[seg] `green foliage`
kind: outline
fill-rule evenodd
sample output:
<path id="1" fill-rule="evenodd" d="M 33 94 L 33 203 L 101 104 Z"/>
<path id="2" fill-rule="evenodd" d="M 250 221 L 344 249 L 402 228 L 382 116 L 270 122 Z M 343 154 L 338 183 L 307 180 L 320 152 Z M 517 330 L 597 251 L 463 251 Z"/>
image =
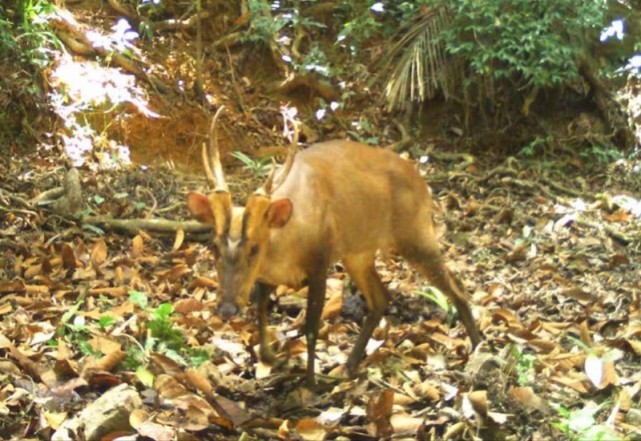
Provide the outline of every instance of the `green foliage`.
<path id="1" fill-rule="evenodd" d="M 150 332 L 150 337 L 146 342 L 145 347 L 149 350 L 158 350 L 162 352 L 170 351 L 174 352 L 179 351 L 184 348 L 184 336 L 181 330 L 177 329 L 174 325 L 171 319 L 173 314 L 173 306 L 166 303 L 152 309 L 148 307 L 148 297 L 143 293 L 138 291 L 132 290 L 129 297 L 130 302 L 137 305 L 149 314 L 149 318 L 147 322 L 147 327 Z"/>
<path id="2" fill-rule="evenodd" d="M 249 30 L 245 33 L 244 37 L 246 41 L 270 44 L 277 39 L 278 34 L 289 21 L 281 14 L 272 15 L 271 11 L 270 2 L 266 0 L 249 0 L 247 4 L 250 16 L 250 25 Z"/>
<path id="3" fill-rule="evenodd" d="M 353 53 L 370 39 L 383 31 L 383 24 L 375 17 L 376 10 L 383 12 L 376 7 L 383 4 L 375 0 L 368 0 L 365 2 L 343 2 L 340 8 L 346 17 L 346 21 L 342 24 L 342 29 L 336 38 L 338 42 L 348 41 Z"/>
<path id="4" fill-rule="evenodd" d="M 532 157 L 540 153 L 539 150 L 544 150 L 553 140 L 553 135 L 548 135 L 546 136 L 537 136 L 530 142 L 519 150 L 519 156 Z"/>
<path id="5" fill-rule="evenodd" d="M 126 354 L 125 358 L 122 363 L 124 368 L 128 370 L 133 370 L 138 368 L 144 364 L 146 356 L 144 351 L 138 346 L 134 345 L 128 345 L 125 350 Z"/>
<path id="6" fill-rule="evenodd" d="M 152 372 L 148 370 L 145 366 L 139 365 L 136 369 L 136 376 L 141 383 L 148 388 L 152 388 L 154 383 L 154 379 L 155 377 Z"/>
<path id="7" fill-rule="evenodd" d="M 260 158 L 256 160 L 252 158 L 246 154 L 240 151 L 235 151 L 230 154 L 243 163 L 243 168 L 249 172 L 255 175 L 264 175 L 268 173 L 270 169 L 271 156 L 267 156 Z"/>
<path id="8" fill-rule="evenodd" d="M 580 156 L 589 161 L 594 162 L 599 165 L 606 165 L 614 161 L 618 160 L 622 158 L 622 154 L 612 145 L 592 145 L 582 150 Z"/>
<path id="9" fill-rule="evenodd" d="M 20 47 L 20 56 L 22 61 L 33 64 L 41 68 L 45 67 L 50 61 L 51 57 L 51 53 L 50 49 L 54 47 L 60 49 L 63 47 L 59 40 L 51 30 L 47 20 L 47 15 L 53 12 L 54 7 L 48 0 L 23 0 L 18 3 L 16 14 L 16 19 L 20 32 L 16 39 L 16 41 Z"/>
<path id="10" fill-rule="evenodd" d="M 98 323 L 99 327 L 104 331 L 105 330 L 110 326 L 114 325 L 117 321 L 113 316 L 109 315 L 104 315 L 99 319 Z"/>
<path id="11" fill-rule="evenodd" d="M 336 69 L 332 68 L 329 59 L 325 53 L 317 44 L 313 44 L 307 52 L 303 56 L 302 62 L 298 63 L 294 60 L 292 63 L 295 70 L 305 72 L 314 72 L 327 77 L 333 75 Z"/>
<path id="12" fill-rule="evenodd" d="M 577 77 L 578 73 L 576 60 L 581 57 L 588 47 L 586 32 L 600 28 L 604 25 L 605 2 L 601 0 L 589 0 L 578 2 L 571 0 L 540 0 L 533 2 L 529 0 L 433 0 L 435 6 L 448 8 L 452 16 L 450 24 L 441 34 L 449 53 L 460 57 L 466 61 L 476 74 L 497 79 L 508 79 L 538 87 L 546 87 L 563 84 Z"/>
<path id="13" fill-rule="evenodd" d="M 12 29 L 13 26 L 11 21 L 7 15 L 4 6 L 0 5 L 0 56 L 5 56 L 12 52 L 16 52 L 18 47 L 17 42 L 13 34 Z"/>
<path id="14" fill-rule="evenodd" d="M 429 291 L 417 291 L 417 294 L 421 296 L 426 298 L 434 303 L 439 307 L 445 311 L 450 316 L 453 310 L 453 306 L 449 303 L 447 297 L 441 291 L 434 287 L 428 287 Z"/>
<path id="15" fill-rule="evenodd" d="M 62 315 L 56 334 L 61 337 L 65 337 L 68 341 L 78 347 L 81 353 L 88 355 L 97 355 L 90 345 L 89 342 L 91 335 L 88 325 L 86 324 L 85 317 L 81 315 L 77 315 L 83 302 L 79 301 Z"/>
<path id="16" fill-rule="evenodd" d="M 362 117 L 357 121 L 353 121 L 352 124 L 354 130 L 348 130 L 348 133 L 355 139 L 362 143 L 374 145 L 378 144 L 379 138 L 373 133 L 377 133 L 372 124 L 366 117 Z"/>
<path id="17" fill-rule="evenodd" d="M 515 362 L 514 367 L 516 371 L 517 383 L 522 386 L 532 383 L 533 375 L 532 375 L 536 360 L 536 356 L 532 354 L 526 354 L 518 347 L 514 346 L 512 349 L 512 356 Z"/>
<path id="18" fill-rule="evenodd" d="M 171 319 L 173 312 L 173 306 L 170 304 L 162 304 L 151 311 L 151 316 L 146 325 L 151 332 L 151 337 L 155 340 L 154 342 L 157 349 L 162 352 L 172 351 L 179 352 L 185 345 L 183 332 L 174 325 Z"/>
<path id="19" fill-rule="evenodd" d="M 148 300 L 147 296 L 143 293 L 139 291 L 134 290 L 130 290 L 132 291 L 129 291 L 129 301 L 133 304 L 138 306 L 143 309 L 146 309 L 148 305 Z"/>
<path id="20" fill-rule="evenodd" d="M 149 334 L 142 347 L 133 346 L 128 348 L 125 364 L 130 369 L 138 367 L 144 362 L 146 353 L 152 351 L 160 352 L 182 365 L 198 365 L 209 358 L 209 354 L 205 350 L 189 348 L 186 343 L 183 331 L 176 326 L 173 321 L 174 310 L 172 304 L 164 303 L 154 308 L 148 307 L 148 298 L 144 293 L 133 290 L 129 294 L 129 300 L 147 312 L 148 319 L 146 324 Z"/>
<path id="21" fill-rule="evenodd" d="M 552 426 L 564 433 L 570 440 L 583 441 L 614 441 L 623 439 L 614 433 L 610 427 L 602 424 L 597 424 L 595 415 L 602 410 L 607 403 L 603 403 L 599 405 L 589 401 L 584 407 L 578 409 L 570 410 L 561 405 L 556 406 L 559 418 Z"/>

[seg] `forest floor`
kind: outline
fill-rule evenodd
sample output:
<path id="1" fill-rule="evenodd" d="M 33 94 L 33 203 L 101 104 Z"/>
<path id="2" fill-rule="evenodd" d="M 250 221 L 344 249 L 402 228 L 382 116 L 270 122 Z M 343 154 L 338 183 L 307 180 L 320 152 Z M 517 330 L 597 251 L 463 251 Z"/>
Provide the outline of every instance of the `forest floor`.
<path id="1" fill-rule="evenodd" d="M 273 369 L 257 359 L 257 327 L 254 308 L 227 323 L 217 315 L 217 281 L 206 232 L 191 223 L 185 205 L 187 191 L 207 188 L 198 165 L 198 142 L 188 142 L 189 150 L 174 151 L 192 132 L 206 133 L 210 121 L 201 106 L 157 100 L 142 106 L 128 78 L 91 79 L 94 92 L 108 83 L 114 92 L 127 90 L 137 116 L 114 121 L 95 131 L 122 131 L 121 142 L 164 144 L 163 150 L 133 151 L 134 160 L 151 166 L 103 167 L 113 142 L 98 147 L 76 176 L 67 174 L 69 162 L 56 147 L 22 150 L 15 146 L 0 147 L 0 439 L 131 439 L 172 440 L 279 439 L 283 440 L 472 439 L 492 440 L 617 439 L 641 437 L 641 368 L 641 163 L 628 159 L 550 148 L 508 156 L 457 149 L 460 133 L 422 138 L 409 156 L 433 190 L 447 228 L 440 242 L 449 267 L 463 281 L 485 341 L 474 352 L 457 316 L 441 295 L 397 257 L 384 255 L 376 264 L 385 284 L 395 294 L 355 379 L 344 378 L 342 370 L 362 322 L 364 306 L 339 262 L 332 268 L 317 355 L 318 386 L 311 390 L 303 385 L 306 345 L 304 336 L 305 292 L 278 288 L 272 300 L 270 334 L 286 365 Z M 279 106 L 255 90 L 250 77 L 238 82 L 229 70 L 220 69 L 219 89 L 235 91 L 214 99 L 216 106 L 233 96 L 240 108 L 261 110 L 236 112 L 220 138 L 227 151 L 238 150 L 238 134 L 253 148 L 278 138 Z M 359 121 L 358 127 L 336 122 L 315 127 L 321 138 L 360 135 L 385 146 L 391 140 L 374 97 L 341 113 L 341 121 Z M 256 158 L 228 172 L 228 179 L 240 197 L 262 179 L 266 167 Z M 68 216 L 69 188 L 77 190 L 82 218 Z M 149 55 L 175 62 L 168 76 L 179 75 L 184 67 L 159 47 Z M 73 81 L 66 83 L 67 99 L 77 99 L 83 91 L 68 88 Z M 56 87 L 66 81 L 59 70 L 48 80 Z M 70 74 L 89 80 L 87 64 Z M 83 143 L 68 136 L 65 147 Z M 149 108 L 160 109 L 161 118 L 150 114 Z M 173 157 L 185 159 L 172 168 Z"/>
<path id="2" fill-rule="evenodd" d="M 641 387 L 640 262 L 641 203 L 630 196 L 626 161 L 586 171 L 574 157 L 564 161 L 513 160 L 487 167 L 468 155 L 446 155 L 448 162 L 433 159 L 420 166 L 445 209 L 446 231 L 442 243 L 449 266 L 464 282 L 486 341 L 473 352 L 461 323 L 433 291 L 401 261 L 391 256 L 378 265 L 384 281 L 396 294 L 356 379 L 347 381 L 338 374 L 354 341 L 364 311 L 352 298 L 347 278 L 339 264 L 330 278 L 318 356 L 319 388 L 311 391 L 303 386 L 304 340 L 304 293 L 280 289 L 274 299 L 270 328 L 280 354 L 289 358 L 287 366 L 276 370 L 260 363 L 256 358 L 257 330 L 252 311 L 226 324 L 216 316 L 216 278 L 211 254 L 204 244 L 180 233 L 164 235 L 142 232 L 131 235 L 85 223 L 76 224 L 31 201 L 59 181 L 62 169 L 54 164 L 38 164 L 38 156 L 18 162 L 2 161 L 4 215 L 0 224 L 2 256 L 0 260 L 0 350 L 6 354 L 0 362 L 0 435 L 5 438 L 45 438 L 75 417 L 73 426 L 110 434 L 114 408 L 126 414 L 135 432 L 151 439 L 228 439 L 246 432 L 260 439 L 337 439 L 378 439 L 382 437 L 436 439 L 559 439 L 564 433 L 570 438 L 593 433 L 638 433 L 639 421 L 633 403 Z M 158 218 L 185 220 L 185 193 L 204 184 L 170 169 L 136 169 L 81 174 L 83 206 L 96 213 L 108 213 L 124 220 Z M 107 391 L 117 390 L 116 403 L 102 403 Z M 229 180 L 254 179 L 251 174 L 236 173 Z"/>

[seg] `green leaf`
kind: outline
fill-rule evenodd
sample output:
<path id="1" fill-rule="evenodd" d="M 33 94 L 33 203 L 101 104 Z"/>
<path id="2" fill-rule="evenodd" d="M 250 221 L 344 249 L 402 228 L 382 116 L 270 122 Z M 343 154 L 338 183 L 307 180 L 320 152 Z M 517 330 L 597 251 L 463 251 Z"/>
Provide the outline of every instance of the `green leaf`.
<path id="1" fill-rule="evenodd" d="M 169 318 L 172 314 L 173 312 L 173 305 L 172 305 L 168 303 L 164 303 L 160 305 L 154 310 L 153 315 L 154 319 L 159 320 L 165 320 Z"/>
<path id="2" fill-rule="evenodd" d="M 148 300 L 147 295 L 143 293 L 135 290 L 131 290 L 130 292 L 129 290 L 129 301 L 143 309 L 146 309 L 148 304 Z"/>
<path id="3" fill-rule="evenodd" d="M 64 325 L 68 323 L 71 319 L 71 318 L 75 316 L 83 303 L 83 301 L 82 300 L 77 302 L 63 314 L 60 320 L 60 323 Z"/>
<path id="4" fill-rule="evenodd" d="M 153 373 L 149 371 L 146 367 L 141 365 L 136 369 L 135 374 L 139 381 L 145 386 L 149 388 L 153 387 L 155 377 L 154 377 Z"/>
<path id="5" fill-rule="evenodd" d="M 102 316 L 101 316 L 98 322 L 98 324 L 102 329 L 106 328 L 111 325 L 115 324 L 117 322 L 116 318 L 110 315 L 104 315 Z"/>
<path id="6" fill-rule="evenodd" d="M 200 366 L 203 363 L 211 358 L 211 356 L 207 350 L 203 349 L 197 349 L 190 351 L 189 360 L 190 358 L 190 365 L 196 367 Z"/>
<path id="7" fill-rule="evenodd" d="M 417 294 L 430 300 L 446 312 L 450 311 L 450 305 L 446 296 L 439 290 L 436 287 L 430 286 L 428 288 L 429 292 L 422 291 L 418 291 Z"/>

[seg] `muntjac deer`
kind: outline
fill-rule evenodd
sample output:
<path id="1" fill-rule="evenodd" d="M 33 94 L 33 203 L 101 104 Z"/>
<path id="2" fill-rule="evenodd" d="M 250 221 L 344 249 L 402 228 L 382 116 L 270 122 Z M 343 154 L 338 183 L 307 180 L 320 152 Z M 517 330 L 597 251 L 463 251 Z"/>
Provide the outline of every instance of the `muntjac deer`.
<path id="1" fill-rule="evenodd" d="M 350 374 L 354 374 L 370 337 L 382 317 L 391 297 L 375 270 L 376 250 L 395 249 L 446 295 L 458 310 L 474 347 L 480 343 L 481 335 L 476 325 L 466 296 L 444 263 L 436 240 L 431 192 L 412 164 L 392 152 L 374 148 L 357 142 L 338 140 L 320 143 L 296 153 L 296 141 L 276 181 L 272 172 L 265 185 L 248 197 L 245 207 L 234 207 L 224 178 L 215 136 L 216 113 L 212 123 L 210 137 L 213 174 L 203 143 L 203 160 L 209 181 L 216 189 L 208 195 L 190 192 L 187 201 L 188 209 L 197 220 L 212 225 L 214 234 L 213 247 L 220 287 L 219 313 L 226 319 L 238 313 L 248 303 L 251 289 L 256 285 L 261 359 L 271 363 L 275 358 L 267 338 L 268 304 L 270 293 L 278 284 L 296 288 L 307 282 L 309 288 L 305 331 L 308 354 L 306 376 L 307 384 L 314 384 L 315 349 L 324 301 L 329 266 L 341 259 L 347 272 L 365 297 L 369 311 L 346 366 Z"/>

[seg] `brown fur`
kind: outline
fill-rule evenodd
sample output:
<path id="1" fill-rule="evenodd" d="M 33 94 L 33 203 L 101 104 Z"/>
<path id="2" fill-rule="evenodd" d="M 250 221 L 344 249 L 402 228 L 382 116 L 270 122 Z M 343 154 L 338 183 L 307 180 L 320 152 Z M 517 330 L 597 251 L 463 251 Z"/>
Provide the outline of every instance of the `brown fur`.
<path id="1" fill-rule="evenodd" d="M 347 363 L 348 370 L 354 372 L 363 354 L 365 346 L 385 310 L 390 296 L 373 267 L 377 250 L 392 248 L 402 255 L 450 299 L 459 312 L 474 346 L 481 342 L 481 335 L 474 321 L 467 298 L 444 263 L 439 250 L 433 217 L 434 206 L 429 189 L 412 164 L 399 158 L 395 153 L 348 141 L 331 141 L 315 145 L 297 154 L 290 173 L 280 187 L 269 197 L 254 195 L 250 197 L 244 211 L 232 211 L 226 207 L 226 200 L 209 196 L 211 207 L 214 219 L 204 217 L 188 203 L 195 217 L 213 225 L 219 242 L 225 233 L 223 225 L 236 222 L 239 215 L 247 216 L 247 227 L 243 242 L 242 262 L 234 263 L 235 274 L 225 273 L 224 251 L 219 273 L 235 279 L 222 282 L 223 302 L 235 301 L 240 307 L 245 305 L 252 285 L 257 282 L 267 286 L 287 285 L 298 288 L 305 279 L 310 285 L 307 316 L 308 360 L 307 380 L 314 381 L 314 349 L 325 293 L 326 272 L 328 265 L 342 258 L 348 273 L 366 298 L 370 312 Z M 269 358 L 271 353 L 265 337 L 266 313 L 261 310 L 261 354 Z M 257 254 L 250 259 L 249 251 L 254 245 L 259 247 Z M 259 304 L 267 305 L 263 297 Z M 223 222 L 218 216 L 227 217 Z"/>

